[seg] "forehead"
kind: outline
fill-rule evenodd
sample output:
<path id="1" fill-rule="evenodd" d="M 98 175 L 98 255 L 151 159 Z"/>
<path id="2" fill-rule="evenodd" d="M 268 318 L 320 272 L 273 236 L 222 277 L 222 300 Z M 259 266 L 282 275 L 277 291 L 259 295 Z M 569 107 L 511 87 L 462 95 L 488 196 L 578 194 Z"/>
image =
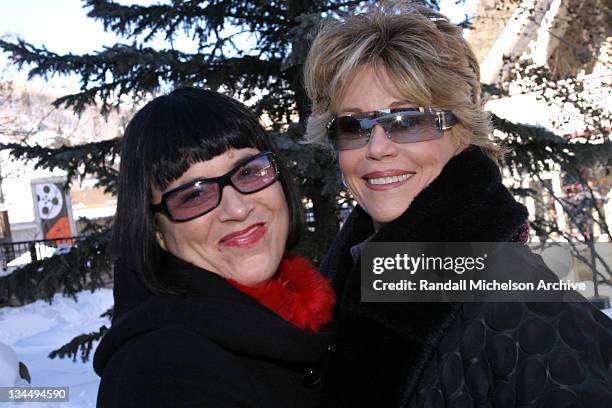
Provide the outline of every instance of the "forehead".
<path id="1" fill-rule="evenodd" d="M 376 68 L 369 66 L 364 66 L 356 70 L 349 78 L 344 88 L 337 99 L 335 112 L 338 114 L 363 112 L 386 108 L 412 107 L 413 106 L 407 97 L 403 96 L 393 83 L 384 67 Z"/>

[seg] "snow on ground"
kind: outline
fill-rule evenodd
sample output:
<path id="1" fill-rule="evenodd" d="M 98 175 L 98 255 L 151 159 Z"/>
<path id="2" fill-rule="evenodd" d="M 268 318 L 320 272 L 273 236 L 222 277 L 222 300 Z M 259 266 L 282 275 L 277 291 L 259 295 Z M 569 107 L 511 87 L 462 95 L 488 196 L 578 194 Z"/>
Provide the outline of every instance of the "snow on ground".
<path id="1" fill-rule="evenodd" d="M 55 407 L 62 408 L 84 408 L 95 407 L 99 378 L 92 369 L 93 351 L 87 363 L 82 363 L 78 355 L 76 363 L 69 359 L 48 359 L 49 353 L 70 341 L 75 336 L 97 330 L 103 325 L 110 326 L 108 319 L 98 317 L 113 305 L 112 289 L 99 289 L 93 293 L 85 291 L 78 294 L 77 301 L 57 294 L 50 305 L 42 300 L 17 308 L 0 308 L 0 342 L 6 343 L 13 348 L 22 362 L 28 367 L 32 380 L 31 386 L 69 386 L 69 403 L 24 403 L 16 404 L 0 403 L 1 408 L 5 406 L 47 408 Z"/>

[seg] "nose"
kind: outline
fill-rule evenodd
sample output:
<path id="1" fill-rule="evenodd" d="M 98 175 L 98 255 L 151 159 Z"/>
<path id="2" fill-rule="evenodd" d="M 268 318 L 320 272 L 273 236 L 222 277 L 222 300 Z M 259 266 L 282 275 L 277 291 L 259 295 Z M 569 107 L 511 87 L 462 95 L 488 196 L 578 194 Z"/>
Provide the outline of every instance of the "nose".
<path id="1" fill-rule="evenodd" d="M 370 138 L 368 142 L 366 156 L 373 160 L 380 160 L 396 156 L 398 151 L 396 145 L 387 135 L 383 127 L 379 125 L 375 125 L 372 131 Z"/>
<path id="2" fill-rule="evenodd" d="M 218 208 L 219 209 L 218 214 L 220 221 L 241 221 L 245 220 L 253 209 L 253 202 L 249 199 L 248 195 L 245 195 L 239 192 L 232 186 L 227 185 L 224 189 L 223 188 L 221 201 Z"/>

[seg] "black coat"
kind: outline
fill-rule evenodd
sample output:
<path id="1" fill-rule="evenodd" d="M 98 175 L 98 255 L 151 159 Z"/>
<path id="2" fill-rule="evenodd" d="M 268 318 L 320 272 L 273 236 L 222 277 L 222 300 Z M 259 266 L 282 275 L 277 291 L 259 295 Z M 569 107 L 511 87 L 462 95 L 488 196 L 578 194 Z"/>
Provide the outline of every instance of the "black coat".
<path id="1" fill-rule="evenodd" d="M 314 407 L 317 380 L 323 358 L 331 341 L 330 333 L 314 333 L 300 330 L 231 285 L 221 277 L 166 254 L 163 267 L 171 274 L 178 272 L 189 279 L 192 290 L 185 296 L 154 296 L 145 291 L 132 270 L 123 263 L 119 263 L 115 272 L 115 314 L 110 331 L 106 333 L 96 351 L 94 359 L 94 369 L 101 377 L 97 406 L 101 408 L 147 407 Z"/>
<path id="2" fill-rule="evenodd" d="M 360 262 L 354 263 L 349 249 L 374 233 L 371 218 L 358 206 L 342 228 L 322 266 L 322 271 L 333 278 L 332 282 L 337 294 L 337 305 L 334 319 L 337 326 L 336 350 L 326 363 L 320 405 L 324 407 L 515 407 L 612 407 L 612 320 L 588 303 L 360 303 Z M 371 242 L 501 242 L 515 240 L 527 215 L 525 208 L 516 202 L 502 184 L 498 167 L 477 148 L 472 147 L 451 160 L 432 184 L 422 191 L 401 217 L 381 227 Z"/>

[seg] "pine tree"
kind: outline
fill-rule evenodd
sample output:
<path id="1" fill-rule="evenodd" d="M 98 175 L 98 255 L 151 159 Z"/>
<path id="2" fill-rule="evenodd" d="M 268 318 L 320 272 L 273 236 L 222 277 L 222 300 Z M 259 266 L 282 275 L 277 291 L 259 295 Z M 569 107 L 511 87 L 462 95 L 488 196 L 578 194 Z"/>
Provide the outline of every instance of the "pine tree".
<path id="1" fill-rule="evenodd" d="M 29 77 L 74 74 L 80 76 L 81 92 L 60 97 L 53 104 L 81 112 L 89 105 L 99 105 L 102 114 L 106 114 L 128 100 L 132 103 L 141 103 L 156 94 L 177 86 L 205 86 L 251 102 L 253 111 L 270 119 L 273 138 L 288 158 L 304 198 L 311 200 L 314 221 L 298 248 L 317 264 L 338 229 L 337 200 L 340 190 L 334 157 L 323 149 L 298 143 L 304 132 L 309 106 L 302 84 L 301 73 L 311 34 L 324 15 L 332 16 L 364 3 L 359 1 L 294 0 L 286 1 L 257 1 L 249 2 L 230 0 L 202 1 L 175 0 L 166 5 L 128 6 L 110 0 L 85 0 L 84 7 L 89 8 L 88 16 L 102 22 L 105 29 L 118 35 L 123 41 L 93 53 L 80 55 L 59 55 L 43 47 L 37 47 L 21 39 L 14 41 L 0 40 L 0 46 L 19 68 L 30 66 Z M 98 287 L 112 269 L 106 251 L 109 226 L 97 226 L 95 233 L 75 245 L 69 253 L 33 263 L 0 280 L 0 298 L 15 298 L 22 303 L 41 298 L 49 300 L 58 290 L 73 297 L 78 291 Z M 59 169 L 67 171 L 68 184 L 85 175 L 93 175 L 107 192 L 115 193 L 116 161 L 119 151 L 119 139 L 54 149 L 18 144 L 2 145 L 16 158 L 35 160 L 38 168 Z M 80 349 L 85 360 L 93 343 L 107 329 L 103 326 L 99 332 L 80 336 L 51 355 L 76 357 Z M 175 40 L 185 34 L 197 44 L 196 51 L 188 52 L 174 48 Z M 162 49 L 151 47 L 150 40 L 157 36 L 164 38 L 169 47 Z M 244 33 L 252 34 L 254 39 L 244 46 Z M 437 8 L 437 0 L 428 3 Z"/>

